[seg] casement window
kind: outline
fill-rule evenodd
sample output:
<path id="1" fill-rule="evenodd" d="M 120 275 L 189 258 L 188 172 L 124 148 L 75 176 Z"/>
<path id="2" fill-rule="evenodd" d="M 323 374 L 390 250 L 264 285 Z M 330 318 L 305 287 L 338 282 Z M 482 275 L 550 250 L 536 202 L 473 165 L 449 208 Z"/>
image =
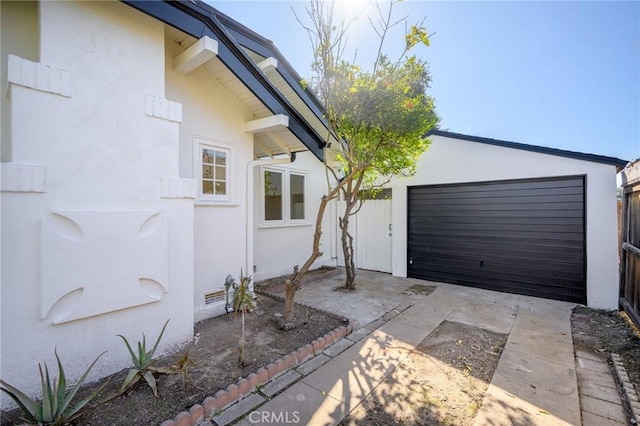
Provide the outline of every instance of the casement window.
<path id="1" fill-rule="evenodd" d="M 196 138 L 196 149 L 194 165 L 194 174 L 198 182 L 198 200 L 206 202 L 214 202 L 229 203 L 232 199 L 232 191 L 234 182 L 231 181 L 233 162 L 233 148 L 227 145 Z"/>
<path id="2" fill-rule="evenodd" d="M 307 178 L 306 174 L 302 172 L 268 167 L 264 167 L 261 174 L 262 200 L 262 217 L 264 225 L 272 225 L 303 224 L 307 222 L 306 201 L 306 182 Z"/>

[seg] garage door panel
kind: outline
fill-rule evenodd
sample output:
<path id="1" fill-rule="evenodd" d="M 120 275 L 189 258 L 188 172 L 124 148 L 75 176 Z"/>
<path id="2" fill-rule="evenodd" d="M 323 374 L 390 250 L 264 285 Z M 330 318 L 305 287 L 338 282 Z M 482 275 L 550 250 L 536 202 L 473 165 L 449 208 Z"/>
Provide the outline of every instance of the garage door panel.
<path id="1" fill-rule="evenodd" d="M 501 229 L 497 227 L 482 229 L 450 229 L 420 228 L 416 227 L 416 234 L 424 237 L 439 236 L 442 232 L 446 232 L 453 238 L 467 238 L 471 239 L 478 238 L 490 238 L 499 233 L 504 238 L 527 239 L 550 240 L 560 240 L 583 241 L 583 236 L 574 232 L 546 232 L 542 230 L 538 232 L 532 231 L 519 231 L 511 229 Z"/>
<path id="2" fill-rule="evenodd" d="M 525 210 L 503 211 L 486 211 L 469 213 L 464 211 L 439 211 L 429 215 L 431 217 L 442 217 L 465 218 L 469 217 L 478 218 L 486 217 L 501 218 L 578 218 L 583 219 L 583 211 L 576 209 L 570 210 L 550 210 L 552 211 L 538 210 L 527 211 Z M 410 210 L 409 214 L 418 212 L 420 217 L 424 217 L 424 213 L 422 213 L 428 209 L 423 209 L 419 210 Z"/>
<path id="3" fill-rule="evenodd" d="M 482 222 L 488 226 L 493 224 L 516 225 L 551 225 L 555 226 L 566 225 L 574 226 L 582 228 L 584 225 L 583 217 L 536 217 L 528 216 L 524 217 L 482 216 Z M 447 216 L 443 215 L 431 217 L 422 216 L 420 221 L 417 221 L 415 217 L 412 218 L 412 226 L 418 227 L 429 226 L 435 223 L 439 226 L 474 224 L 478 223 L 478 218 L 462 213 L 456 216 Z M 437 217 L 438 222 L 433 221 Z"/>
<path id="4" fill-rule="evenodd" d="M 549 239 L 541 238 L 515 236 L 504 235 L 498 236 L 466 235 L 456 235 L 444 236 L 433 233 L 422 232 L 413 234 L 410 243 L 413 241 L 419 242 L 429 238 L 429 246 L 433 246 L 455 244 L 465 244 L 468 242 L 479 242 L 483 243 L 490 237 L 494 245 L 501 244 L 516 247 L 534 246 L 541 247 L 558 247 L 570 249 L 573 248 L 581 249 L 584 240 L 575 238 L 570 239 L 548 238 Z M 491 248 L 487 245 L 486 249 Z"/>
<path id="5" fill-rule="evenodd" d="M 500 280 L 492 279 L 488 281 L 478 281 L 472 276 L 462 274 L 454 279 L 451 279 L 450 274 L 434 272 L 428 277 L 415 277 L 418 278 L 440 282 L 447 282 L 467 286 L 503 292 L 507 292 L 531 296 L 548 298 L 552 299 L 572 302 L 577 298 L 582 297 L 583 289 L 547 286 L 548 287 L 542 287 L 536 284 L 531 285 L 526 283 L 516 282 L 508 280 Z"/>
<path id="6" fill-rule="evenodd" d="M 437 212 L 462 212 L 471 213 L 487 211 L 512 211 L 561 210 L 576 210 L 581 211 L 583 206 L 581 202 L 565 202 L 543 203 L 527 203 L 523 201 L 520 203 L 498 204 L 481 204 L 475 205 L 468 203 L 463 206 L 452 205 L 441 203 L 432 204 L 426 203 L 417 203 L 415 207 L 418 209 L 428 209 Z"/>
<path id="7" fill-rule="evenodd" d="M 469 282 L 488 283 L 499 282 L 501 281 L 508 282 L 510 286 L 515 285 L 519 283 L 528 287 L 539 286 L 546 291 L 552 291 L 549 289 L 565 288 L 573 291 L 581 288 L 581 281 L 567 278 L 559 278 L 552 280 L 546 277 L 524 273 L 510 272 L 505 272 L 498 274 L 494 271 L 484 270 L 478 270 L 472 267 L 466 268 L 467 267 L 456 265 L 457 271 L 456 277 L 464 276 Z M 424 270 L 430 273 L 448 273 L 450 265 L 431 264 Z"/>
<path id="8" fill-rule="evenodd" d="M 478 196 L 474 192 L 473 197 L 464 195 L 459 198 L 441 199 L 443 198 L 421 199 L 415 206 L 441 206 L 443 201 L 446 201 L 446 205 L 453 209 L 460 208 L 467 210 L 465 206 L 474 205 L 494 205 L 514 204 L 547 203 L 566 203 L 568 202 L 581 204 L 583 200 L 583 194 L 534 195 L 518 196 L 513 195 L 509 196 L 497 196 L 494 194 L 490 195 Z"/>
<path id="9" fill-rule="evenodd" d="M 462 268 L 456 276 L 456 280 L 463 280 L 470 283 L 475 283 L 489 285 L 504 285 L 510 287 L 504 290 L 517 293 L 518 285 L 532 290 L 539 286 L 538 291 L 550 293 L 559 292 L 573 294 L 581 290 L 580 281 L 563 280 L 562 282 L 543 282 L 537 277 L 527 277 L 523 281 L 522 277 L 516 274 L 495 276 L 496 275 L 478 275 L 474 271 Z M 443 277 L 446 277 L 447 271 L 443 268 L 434 267 L 428 270 L 430 276 L 439 274 Z"/>
<path id="10" fill-rule="evenodd" d="M 557 256 L 550 260 L 548 255 L 531 253 L 523 253 L 497 252 L 479 257 L 477 253 L 473 252 L 452 252 L 431 250 L 425 253 L 415 252 L 425 262 L 435 261 L 437 259 L 447 259 L 468 261 L 478 265 L 483 261 L 483 265 L 489 264 L 496 265 L 532 265 L 533 267 L 545 270 L 554 270 L 562 272 L 569 271 L 573 276 L 580 277 L 583 266 L 583 262 L 576 261 L 570 256 Z M 577 271 L 571 270 L 576 269 Z"/>
<path id="11" fill-rule="evenodd" d="M 557 256 L 569 256 L 577 261 L 582 260 L 582 248 L 579 241 L 559 241 L 531 240 L 525 245 L 521 239 L 511 239 L 499 237 L 492 243 L 465 239 L 461 239 L 457 241 L 445 240 L 434 241 L 428 246 L 415 245 L 413 250 L 419 253 L 422 249 L 428 253 L 431 250 L 442 250 L 454 253 L 462 251 L 474 251 L 480 254 L 484 254 L 496 252 L 505 255 L 521 253 L 530 253 L 547 254 L 548 258 L 553 258 Z M 455 245 L 451 245 L 452 241 Z"/>
<path id="12" fill-rule="evenodd" d="M 530 263 L 524 263 L 492 262 L 488 260 L 483 260 L 482 267 L 480 262 L 476 259 L 470 258 L 465 259 L 450 257 L 446 258 L 434 256 L 424 257 L 422 263 L 424 268 L 428 270 L 443 270 L 455 268 L 456 272 L 469 271 L 474 273 L 481 277 L 508 277 L 522 280 L 523 282 L 532 281 L 542 284 L 547 284 L 550 279 L 571 282 L 580 282 L 582 277 L 579 271 L 571 270 L 570 268 L 560 269 L 558 264 L 552 264 L 540 263 L 536 264 Z"/>
<path id="13" fill-rule="evenodd" d="M 465 199 L 492 197 L 497 198 L 502 197 L 525 196 L 523 197 L 542 196 L 582 195 L 582 186 L 566 186 L 568 187 L 536 188 L 531 188 L 524 191 L 521 189 L 485 190 L 479 188 L 468 190 L 456 190 L 449 192 L 445 190 L 437 193 L 433 192 L 427 192 L 423 191 L 420 195 L 421 200 L 447 200 L 451 197 L 459 197 Z"/>
<path id="14" fill-rule="evenodd" d="M 582 234 L 583 224 L 577 224 L 573 225 L 567 224 L 533 224 L 525 223 L 521 224 L 513 223 L 500 223 L 497 221 L 493 223 L 480 223 L 476 222 L 458 223 L 437 223 L 427 220 L 423 222 L 415 224 L 414 229 L 425 232 L 441 230 L 446 230 L 459 232 L 470 231 L 476 231 L 481 230 L 495 232 L 507 232 L 511 231 L 520 232 L 540 232 L 563 233 Z"/>
<path id="15" fill-rule="evenodd" d="M 585 278 L 584 200 L 584 177 L 572 177 L 534 180 L 414 187 L 409 188 L 409 252 L 408 276 L 427 279 L 438 279 L 447 282 L 463 281 L 470 285 L 486 287 L 524 294 L 559 294 L 562 300 L 586 303 Z"/>
<path id="16" fill-rule="evenodd" d="M 521 191 L 525 192 L 529 190 L 546 189 L 552 192 L 560 188 L 583 188 L 582 182 L 580 181 L 581 177 L 561 179 L 552 178 L 537 180 L 536 179 L 516 181 L 517 180 L 472 183 L 436 185 L 432 186 L 416 187 L 411 188 L 418 194 L 422 193 L 426 194 L 457 194 L 470 192 L 487 191 L 495 192 L 496 191 Z"/>

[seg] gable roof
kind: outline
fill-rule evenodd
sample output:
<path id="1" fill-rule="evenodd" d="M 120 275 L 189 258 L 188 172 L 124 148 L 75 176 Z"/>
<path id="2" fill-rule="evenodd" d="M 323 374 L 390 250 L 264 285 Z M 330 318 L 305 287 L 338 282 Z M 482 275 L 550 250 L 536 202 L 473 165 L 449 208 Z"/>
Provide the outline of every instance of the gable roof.
<path id="1" fill-rule="evenodd" d="M 242 44 L 251 50 L 255 49 L 276 57 L 283 65 L 281 74 L 321 123 L 325 123 L 322 117 L 322 108 L 317 100 L 309 92 L 302 89 L 298 75 L 271 42 L 220 12 L 211 6 L 201 1 L 166 1 L 122 0 L 122 2 L 164 23 L 198 39 L 206 36 L 218 42 L 218 59 L 274 114 L 283 114 L 289 117 L 289 129 L 319 160 L 323 160 L 323 149 L 327 142 L 303 115 L 263 72 L 245 50 Z"/>
<path id="2" fill-rule="evenodd" d="M 427 136 L 431 135 L 487 144 L 508 148 L 516 149 L 558 156 L 585 161 L 593 162 L 611 165 L 615 166 L 618 171 L 623 168 L 629 162 L 618 158 L 572 151 L 558 149 L 534 145 L 499 140 L 488 138 L 467 135 L 446 131 L 436 129 L 429 132 Z"/>
<path id="3" fill-rule="evenodd" d="M 281 74 L 295 92 L 301 97 L 306 99 L 308 105 L 318 117 L 323 117 L 324 113 L 324 107 L 321 103 L 311 91 L 302 87 L 300 83 L 302 79 L 292 66 L 282 54 L 273 42 L 259 34 L 223 13 L 218 11 L 206 3 L 202 3 L 202 6 L 214 10 L 219 20 L 233 36 L 240 45 L 258 54 L 263 57 L 274 57 L 278 59 L 279 63 L 279 69 Z"/>

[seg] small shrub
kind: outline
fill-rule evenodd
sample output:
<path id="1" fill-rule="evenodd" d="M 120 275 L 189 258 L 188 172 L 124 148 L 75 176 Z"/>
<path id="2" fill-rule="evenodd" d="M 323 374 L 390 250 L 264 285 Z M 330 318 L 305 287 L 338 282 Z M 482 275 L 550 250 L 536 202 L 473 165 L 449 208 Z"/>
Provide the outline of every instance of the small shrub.
<path id="1" fill-rule="evenodd" d="M 245 325 L 245 312 L 255 310 L 255 302 L 253 294 L 249 288 L 251 281 L 251 277 L 247 277 L 243 275 L 243 271 L 241 269 L 240 278 L 240 284 L 235 289 L 233 301 L 234 311 L 236 316 L 240 311 L 242 320 L 242 331 L 239 349 L 239 361 L 240 365 L 244 365 Z"/>
<path id="2" fill-rule="evenodd" d="M 76 384 L 67 391 L 66 375 L 56 350 L 55 352 L 58 368 L 58 383 L 51 379 L 46 363 L 44 363 L 44 373 L 41 365 L 38 363 L 42 393 L 42 401 L 39 402 L 31 398 L 18 389 L 0 379 L 0 389 L 8 394 L 18 405 L 22 411 L 26 420 L 34 424 L 54 426 L 67 424 L 83 414 L 88 403 L 96 397 L 106 384 L 108 380 L 99 388 L 91 394 L 75 404 L 71 406 L 72 401 L 90 371 L 97 361 L 105 352 L 101 353 L 90 365 Z"/>
<path id="3" fill-rule="evenodd" d="M 190 344 L 182 351 L 174 356 L 174 361 L 171 365 L 164 367 L 154 367 L 155 371 L 162 374 L 182 374 L 183 388 L 190 384 L 196 386 L 191 376 L 191 369 L 196 367 L 197 365 L 192 359 L 189 353 L 191 346 Z"/>
<path id="4" fill-rule="evenodd" d="M 156 380 L 154 375 L 154 371 L 158 371 L 152 365 L 157 361 L 153 357 L 167 326 L 169 318 L 165 323 L 153 347 L 150 351 L 146 351 L 146 337 L 143 332 L 143 340 L 137 342 L 138 351 L 137 355 L 133 350 L 127 339 L 121 335 L 117 335 L 122 338 L 131 356 L 134 368 L 130 369 L 118 393 L 123 393 L 134 385 L 143 377 L 153 391 L 155 397 L 158 397 L 157 390 Z"/>

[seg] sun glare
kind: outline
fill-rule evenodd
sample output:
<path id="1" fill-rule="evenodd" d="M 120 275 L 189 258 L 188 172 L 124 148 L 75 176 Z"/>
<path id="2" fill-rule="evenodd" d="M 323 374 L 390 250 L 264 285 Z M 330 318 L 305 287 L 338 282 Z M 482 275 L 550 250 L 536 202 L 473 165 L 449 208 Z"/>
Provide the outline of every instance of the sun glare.
<path id="1" fill-rule="evenodd" d="M 335 3 L 342 16 L 347 21 L 354 19 L 366 18 L 367 10 L 371 0 L 339 0 Z"/>

